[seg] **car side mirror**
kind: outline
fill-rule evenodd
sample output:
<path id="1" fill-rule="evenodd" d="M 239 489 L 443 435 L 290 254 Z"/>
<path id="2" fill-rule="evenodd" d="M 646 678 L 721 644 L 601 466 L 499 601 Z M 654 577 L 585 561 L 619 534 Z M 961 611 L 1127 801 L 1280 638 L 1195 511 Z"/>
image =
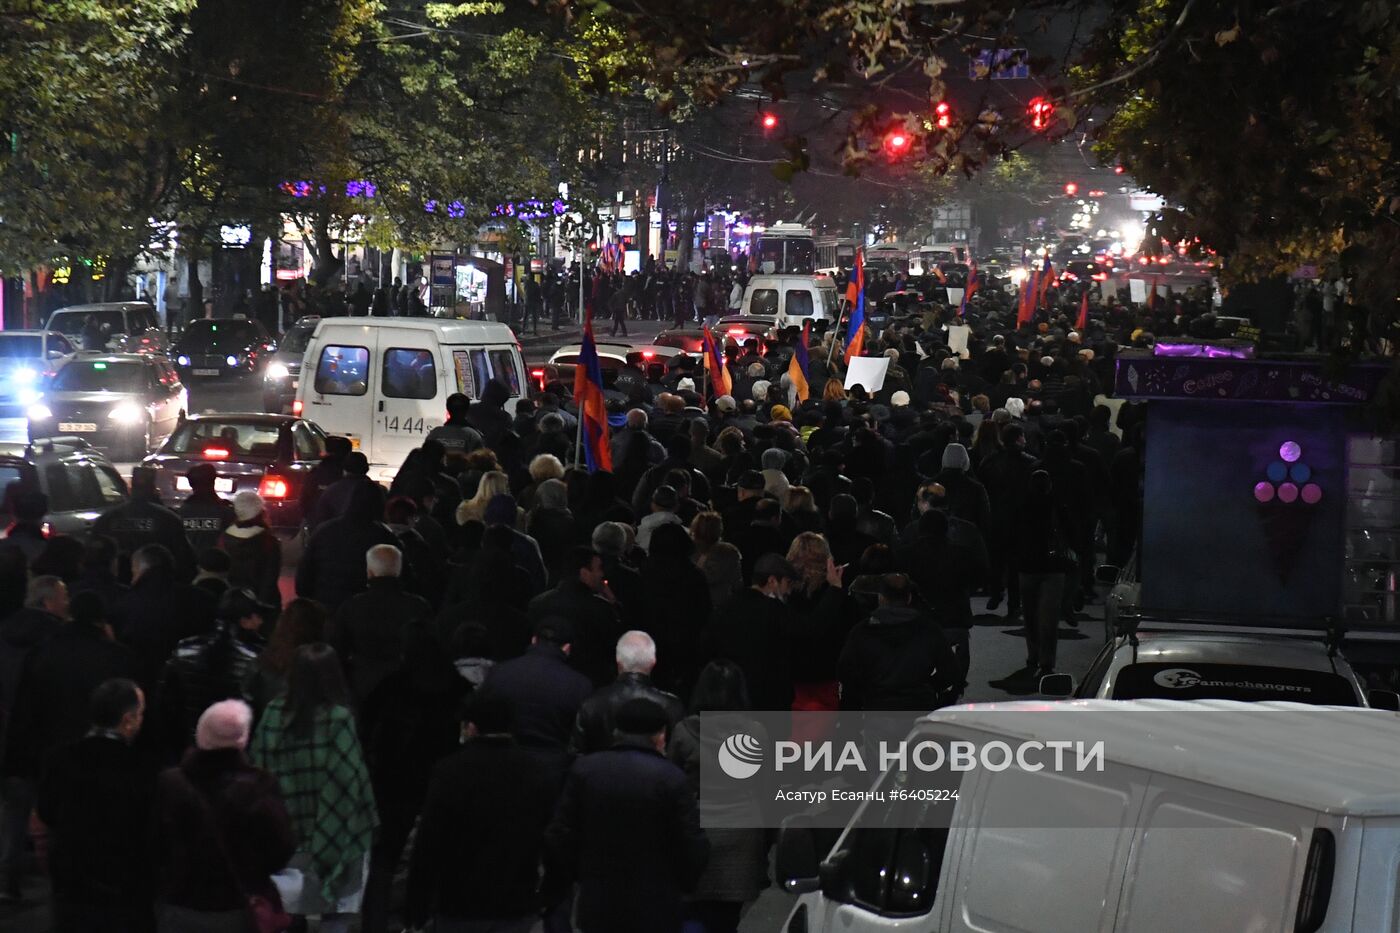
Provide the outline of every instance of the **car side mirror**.
<path id="1" fill-rule="evenodd" d="M 1041 677 L 1039 683 L 1039 693 L 1047 697 L 1065 699 L 1072 697 L 1076 686 L 1072 675 L 1065 673 L 1052 673 Z"/>
<path id="2" fill-rule="evenodd" d="M 1099 583 L 1109 585 L 1117 584 L 1123 568 L 1116 565 L 1108 564 L 1103 564 L 1096 567 L 1095 574 L 1095 580 Z"/>
<path id="3" fill-rule="evenodd" d="M 909 914 L 926 912 L 931 906 L 930 893 L 937 880 L 936 875 L 939 867 L 933 858 L 928 846 L 918 833 L 906 832 L 901 835 L 895 851 L 892 877 L 890 881 L 888 908 L 891 913 Z"/>
<path id="4" fill-rule="evenodd" d="M 775 856 L 775 876 L 786 892 L 793 894 L 801 894 L 816 891 L 821 885 L 821 867 L 818 860 L 813 832 L 809 829 L 783 827 L 780 831 Z"/>
<path id="5" fill-rule="evenodd" d="M 65 355 L 63 351 L 58 349 L 49 349 L 47 352 L 47 359 L 52 360 L 62 359 Z"/>
<path id="6" fill-rule="evenodd" d="M 846 890 L 849 886 L 845 872 L 845 863 L 850 851 L 845 849 L 832 853 L 818 865 L 819 887 L 825 896 L 832 900 L 843 901 L 847 899 Z"/>
<path id="7" fill-rule="evenodd" d="M 1390 711 L 1400 711 L 1400 693 L 1389 690 L 1376 689 L 1368 691 L 1367 700 L 1370 707 Z"/>

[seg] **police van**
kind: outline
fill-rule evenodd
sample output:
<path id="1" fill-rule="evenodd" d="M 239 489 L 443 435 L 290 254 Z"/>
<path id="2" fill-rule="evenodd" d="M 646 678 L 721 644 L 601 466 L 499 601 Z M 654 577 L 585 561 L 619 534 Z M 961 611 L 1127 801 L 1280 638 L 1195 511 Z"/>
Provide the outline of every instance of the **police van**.
<path id="1" fill-rule="evenodd" d="M 411 449 L 421 445 L 428 432 L 444 423 L 446 397 L 460 391 L 476 403 L 496 395 L 504 400 L 504 409 L 511 414 L 528 386 L 520 349 L 512 330 L 502 323 L 462 320 L 342 317 L 321 319 L 307 345 L 293 412 L 314 421 L 329 434 L 346 436 L 377 468 L 373 474 L 382 478 L 396 470 Z"/>

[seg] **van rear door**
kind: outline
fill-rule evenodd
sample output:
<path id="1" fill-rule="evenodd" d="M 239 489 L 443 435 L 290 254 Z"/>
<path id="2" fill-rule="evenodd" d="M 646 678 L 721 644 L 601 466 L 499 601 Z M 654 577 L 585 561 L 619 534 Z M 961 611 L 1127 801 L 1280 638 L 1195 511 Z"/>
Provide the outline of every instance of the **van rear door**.
<path id="1" fill-rule="evenodd" d="M 301 378 L 300 396 L 305 402 L 303 415 L 328 433 L 348 437 L 353 447 L 371 456 L 375 398 L 371 391 L 371 381 L 375 374 L 372 362 L 377 349 L 375 331 L 362 327 L 350 328 L 332 327 L 309 344 Z"/>
<path id="2" fill-rule="evenodd" d="M 377 329 L 378 345 L 375 361 L 376 399 L 373 415 L 373 461 L 392 466 L 400 465 L 411 450 L 419 446 L 432 428 L 441 425 L 445 417 L 447 374 L 439 357 L 436 336 L 431 331 L 381 326 Z"/>
<path id="3" fill-rule="evenodd" d="M 486 345 L 453 345 L 444 348 L 452 364 L 452 378 L 455 383 L 448 391 L 463 393 L 474 401 L 481 400 L 488 380 L 497 379 L 506 387 L 509 397 L 505 409 L 513 414 L 516 403 L 523 394 L 526 385 L 523 363 L 516 347 L 508 344 Z"/>

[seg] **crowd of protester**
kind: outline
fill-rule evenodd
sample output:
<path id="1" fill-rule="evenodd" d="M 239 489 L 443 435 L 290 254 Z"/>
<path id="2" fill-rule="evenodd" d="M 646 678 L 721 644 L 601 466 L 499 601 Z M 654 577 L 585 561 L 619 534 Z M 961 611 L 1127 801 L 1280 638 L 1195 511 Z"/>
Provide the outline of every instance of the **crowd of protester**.
<path id="1" fill-rule="evenodd" d="M 86 538 L 45 535 L 42 493 L 10 489 L 15 523 L 0 551 L 0 772 L 4 775 L 0 854 L 4 896 L 19 899 L 37 859 L 49 875 L 58 931 L 236 931 L 302 928 L 310 915 L 327 931 L 433 927 L 440 931 L 582 930 L 586 933 L 731 931 L 765 882 L 767 840 L 761 830 L 701 831 L 697 815 L 700 711 L 927 710 L 957 701 L 967 687 L 974 594 L 1025 625 L 1025 682 L 1056 669 L 1056 632 L 1092 594 L 1095 554 L 1128 561 L 1137 535 L 1144 428 L 1137 408 L 1107 402 L 1116 347 L 1205 317 L 1190 301 L 1159 308 L 1095 307 L 1089 329 L 1072 331 L 1072 297 L 1018 329 L 1009 297 L 985 294 L 965 313 L 930 304 L 870 335 L 865 349 L 891 360 L 883 387 L 844 389 L 840 348 L 812 339 L 805 401 L 787 373 L 795 331 L 770 346 L 727 347 L 732 390 L 717 396 L 712 375 L 686 361 L 615 403 L 610 470 L 587 471 L 577 460 L 575 414 L 558 388 L 506 409 L 500 392 L 448 400 L 449 419 L 406 459 L 388 490 L 369 479 L 366 459 L 335 438 L 301 492 L 307 527 L 292 580 L 282 579 L 283 549 L 252 492 L 223 503 L 206 468 L 190 471 L 191 496 L 173 510 L 161 504 L 150 471 L 135 469 L 131 500 L 106 512 Z M 967 355 L 948 350 L 948 325 L 972 327 Z"/>

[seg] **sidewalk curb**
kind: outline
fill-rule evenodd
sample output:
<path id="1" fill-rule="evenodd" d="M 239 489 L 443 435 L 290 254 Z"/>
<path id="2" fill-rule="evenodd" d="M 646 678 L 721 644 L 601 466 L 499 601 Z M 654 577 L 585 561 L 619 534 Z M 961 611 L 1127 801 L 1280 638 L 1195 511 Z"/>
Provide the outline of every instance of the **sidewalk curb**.
<path id="1" fill-rule="evenodd" d="M 556 341 L 564 343 L 575 343 L 581 341 L 582 333 L 580 329 L 563 329 L 556 331 L 550 330 L 544 331 L 539 334 L 530 334 L 516 333 L 517 340 L 522 347 L 526 347 L 538 344 L 545 344 Z"/>

